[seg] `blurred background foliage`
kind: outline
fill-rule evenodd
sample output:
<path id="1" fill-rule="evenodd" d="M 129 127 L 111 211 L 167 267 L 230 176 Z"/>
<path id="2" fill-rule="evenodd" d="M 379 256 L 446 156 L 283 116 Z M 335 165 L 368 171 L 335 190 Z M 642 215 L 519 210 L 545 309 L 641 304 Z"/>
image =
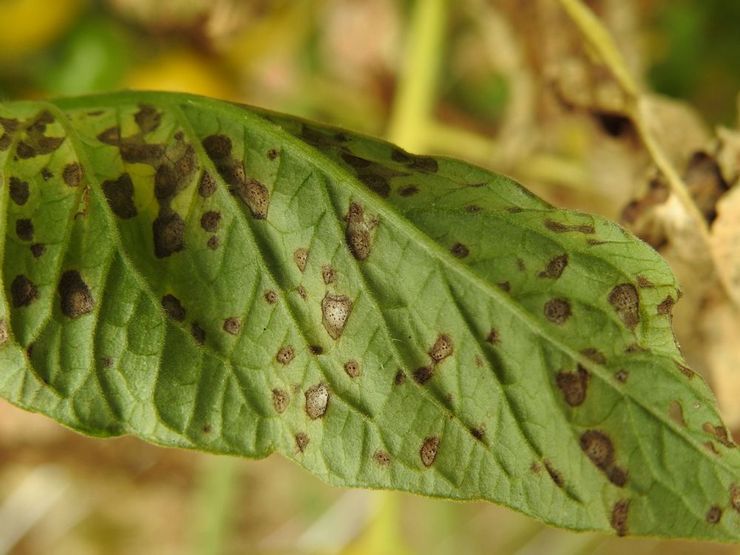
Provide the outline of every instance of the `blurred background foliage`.
<path id="1" fill-rule="evenodd" d="M 726 420 L 736 434 L 740 428 L 740 392 L 737 311 L 716 290 L 716 280 L 697 274 L 667 201 L 668 193 L 623 109 L 624 97 L 557 3 L 550 0 L 311 0 L 0 0 L 0 99 L 86 94 L 123 88 L 179 90 L 253 104 L 335 124 L 393 140 L 414 151 L 456 156 L 513 176 L 555 204 L 601 213 L 625 224 L 669 258 L 687 293 L 673 317 L 687 358 L 713 384 Z M 555 530 L 504 508 L 478 503 L 461 504 L 396 493 L 334 490 L 280 457 L 253 462 L 157 448 L 128 437 L 104 441 L 85 438 L 0 401 L 0 554 L 279 553 L 332 554 L 622 554 L 672 553 L 739 554 L 739 547 L 646 539 L 633 540 Z M 663 144 L 711 226 L 718 205 L 738 181 L 740 154 L 737 113 L 740 84 L 740 3 L 720 0 L 590 0 L 586 3 L 613 35 L 633 75 L 650 96 Z M 739 238 L 737 228 L 724 222 L 724 232 Z"/>

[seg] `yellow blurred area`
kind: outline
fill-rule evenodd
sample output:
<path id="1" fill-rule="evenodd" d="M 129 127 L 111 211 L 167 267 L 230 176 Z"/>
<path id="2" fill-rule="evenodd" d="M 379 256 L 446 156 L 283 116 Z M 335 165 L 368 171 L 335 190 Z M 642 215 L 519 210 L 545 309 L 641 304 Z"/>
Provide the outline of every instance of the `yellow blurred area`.
<path id="1" fill-rule="evenodd" d="M 217 70 L 214 61 L 192 51 L 182 50 L 173 50 L 158 55 L 146 63 L 136 66 L 126 76 L 123 84 L 125 88 L 144 90 L 156 90 L 185 92 L 229 100 L 235 100 L 239 98 L 239 93 L 225 76 Z"/>
<path id="2" fill-rule="evenodd" d="M 86 4 L 85 0 L 0 0 L 0 14 L 2 21 L 2 32 L 0 32 L 0 62 L 15 61 L 32 52 L 44 47 L 60 37 L 76 20 L 81 10 Z"/>

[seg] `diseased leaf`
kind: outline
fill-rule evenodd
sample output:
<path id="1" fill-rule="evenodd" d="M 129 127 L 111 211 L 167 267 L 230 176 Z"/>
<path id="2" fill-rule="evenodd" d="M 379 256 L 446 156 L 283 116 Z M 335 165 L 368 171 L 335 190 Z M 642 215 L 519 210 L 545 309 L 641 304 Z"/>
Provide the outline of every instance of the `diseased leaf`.
<path id="1" fill-rule="evenodd" d="M 673 275 L 655 252 L 612 223 L 597 217 L 553 208 L 508 179 L 458 161 L 411 155 L 389 144 L 263 111 L 190 96 L 158 93 L 121 93 L 80 99 L 0 104 L 3 304 L 0 308 L 0 394 L 16 405 L 45 414 L 79 431 L 102 436 L 130 433 L 159 444 L 254 457 L 278 451 L 334 485 L 398 489 L 454 499 L 488 499 L 567 528 L 727 540 L 740 539 L 740 456 L 718 416 L 710 389 L 684 364 L 671 333 L 671 309 L 679 295 Z"/>

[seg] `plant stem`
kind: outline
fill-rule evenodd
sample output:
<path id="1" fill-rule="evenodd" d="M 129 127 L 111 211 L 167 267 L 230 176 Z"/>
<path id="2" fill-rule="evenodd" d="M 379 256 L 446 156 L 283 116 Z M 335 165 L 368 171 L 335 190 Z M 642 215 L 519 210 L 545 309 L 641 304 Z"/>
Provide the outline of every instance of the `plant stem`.
<path id="1" fill-rule="evenodd" d="M 193 555 L 218 555 L 224 552 L 224 545 L 231 519 L 235 488 L 236 469 L 238 460 L 232 457 L 205 455 L 201 461 L 198 488 L 194 497 L 194 519 L 192 525 L 192 532 L 191 547 Z"/>
<path id="2" fill-rule="evenodd" d="M 399 76 L 397 88 L 387 133 L 387 137 L 393 142 L 413 151 L 418 151 L 424 148 L 424 138 L 436 95 L 437 82 L 442 54 L 446 24 L 447 0 L 418 0 L 414 3 L 407 36 L 403 63 Z"/>

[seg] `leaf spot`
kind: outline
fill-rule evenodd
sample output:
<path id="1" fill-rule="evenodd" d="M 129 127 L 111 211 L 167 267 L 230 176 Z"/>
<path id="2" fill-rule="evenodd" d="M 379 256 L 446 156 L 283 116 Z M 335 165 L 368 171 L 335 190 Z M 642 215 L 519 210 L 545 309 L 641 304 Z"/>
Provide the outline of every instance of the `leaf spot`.
<path id="1" fill-rule="evenodd" d="M 154 221 L 152 225 L 155 257 L 160 258 L 164 258 L 181 251 L 184 249 L 185 222 L 178 213 L 170 211 L 163 211 Z"/>
<path id="2" fill-rule="evenodd" d="M 308 417 L 314 420 L 322 417 L 325 415 L 330 399 L 330 394 L 327 385 L 323 383 L 319 383 L 306 390 L 305 395 L 305 410 Z"/>
<path id="3" fill-rule="evenodd" d="M 610 521 L 611 527 L 614 529 L 618 536 L 625 536 L 628 532 L 628 517 L 630 501 L 623 499 L 616 502 L 612 509 Z"/>
<path id="4" fill-rule="evenodd" d="M 207 211 L 201 216 L 200 224 L 203 230 L 212 233 L 217 231 L 221 221 L 221 213 L 217 211 Z"/>
<path id="5" fill-rule="evenodd" d="M 304 272 L 305 270 L 308 258 L 309 252 L 306 248 L 299 248 L 294 251 L 293 255 L 293 259 L 296 265 L 301 272 Z"/>
<path id="6" fill-rule="evenodd" d="M 559 278 L 568 264 L 568 254 L 562 254 L 551 259 L 544 270 L 537 275 L 542 278 L 555 279 Z"/>
<path id="7" fill-rule="evenodd" d="M 225 332 L 235 336 L 239 334 L 241 330 L 242 324 L 242 320 L 238 317 L 229 317 L 224 320 L 223 325 L 223 329 Z"/>
<path id="8" fill-rule="evenodd" d="M 168 317 L 173 320 L 180 322 L 184 321 L 186 316 L 186 311 L 178 298 L 171 294 L 167 294 L 161 298 L 161 305 Z"/>
<path id="9" fill-rule="evenodd" d="M 399 369 L 394 376 L 394 380 L 393 381 L 394 385 L 401 385 L 405 383 L 406 379 L 406 375 L 403 371 Z"/>
<path id="10" fill-rule="evenodd" d="M 678 425 L 682 427 L 687 427 L 683 412 L 683 408 L 681 404 L 678 400 L 672 400 L 669 405 L 668 412 L 669 417 Z"/>
<path id="11" fill-rule="evenodd" d="M 310 439 L 304 432 L 300 432 L 295 434 L 295 440 L 296 448 L 299 453 L 303 453 L 307 447 L 310 441 Z"/>
<path id="12" fill-rule="evenodd" d="M 278 299 L 278 295 L 277 294 L 274 290 L 270 289 L 270 290 L 265 291 L 264 296 L 265 301 L 270 304 L 274 304 L 277 303 Z"/>
<path id="13" fill-rule="evenodd" d="M 425 367 L 420 367 L 413 371 L 413 376 L 414 380 L 421 385 L 423 385 L 428 382 L 431 378 L 433 374 L 433 367 L 423 366 Z"/>
<path id="14" fill-rule="evenodd" d="M 409 197 L 414 195 L 418 193 L 419 192 L 419 188 L 417 186 L 413 185 L 407 185 L 409 186 L 402 187 L 399 191 L 399 195 L 403 197 Z"/>
<path id="15" fill-rule="evenodd" d="M 294 359 L 295 353 L 293 347 L 289 345 L 280 348 L 277 353 L 276 358 L 277 362 L 283 365 L 287 365 Z"/>
<path id="16" fill-rule="evenodd" d="M 454 347 L 452 338 L 446 334 L 440 334 L 429 351 L 429 355 L 435 364 L 437 364 L 453 354 Z"/>
<path id="17" fill-rule="evenodd" d="M 33 239 L 34 231 L 34 227 L 32 221 L 29 219 L 18 219 L 15 226 L 17 235 L 20 240 L 26 241 L 30 241 Z"/>
<path id="18" fill-rule="evenodd" d="M 571 309 L 570 304 L 566 299 L 558 298 L 553 298 L 545 303 L 544 308 L 544 315 L 549 321 L 557 325 L 562 325 L 568 320 L 571 315 Z"/>
<path id="19" fill-rule="evenodd" d="M 389 453 L 383 450 L 377 450 L 373 455 L 373 459 L 379 466 L 386 467 L 390 464 L 391 460 Z"/>
<path id="20" fill-rule="evenodd" d="M 557 374 L 556 379 L 557 386 L 561 391 L 567 404 L 573 407 L 582 405 L 586 398 L 588 384 L 590 376 L 587 370 L 579 364 L 576 372 L 566 372 L 562 371 Z"/>
<path id="21" fill-rule="evenodd" d="M 334 282 L 336 278 L 336 273 L 333 267 L 329 265 L 323 265 L 322 268 L 322 278 L 325 284 L 330 284 Z"/>
<path id="22" fill-rule="evenodd" d="M 469 248 L 465 245 L 461 243 L 457 242 L 452 246 L 450 250 L 453 255 L 458 258 L 465 258 L 470 254 Z"/>
<path id="23" fill-rule="evenodd" d="M 548 474 L 557 487 L 562 488 L 564 487 L 564 480 L 561 473 L 556 469 L 553 466 L 550 461 L 545 459 L 543 463 Z"/>
<path id="24" fill-rule="evenodd" d="M 426 467 L 430 467 L 434 463 L 437 456 L 440 440 L 437 436 L 426 437 L 423 442 L 419 452 L 422 463 Z"/>
<path id="25" fill-rule="evenodd" d="M 630 329 L 634 329 L 640 320 L 639 307 L 639 297 L 636 289 L 633 284 L 625 283 L 614 287 L 608 296 L 608 300 L 624 324 Z"/>
<path id="26" fill-rule="evenodd" d="M 713 525 L 719 523 L 721 519 L 723 511 L 719 506 L 715 505 L 710 508 L 706 514 L 706 520 L 708 523 Z"/>
<path id="27" fill-rule="evenodd" d="M 205 170 L 202 175 L 199 183 L 198 190 L 199 195 L 203 198 L 208 198 L 213 195 L 217 188 L 217 184 L 214 178 Z"/>
<path id="28" fill-rule="evenodd" d="M 199 346 L 205 344 L 206 334 L 205 330 L 196 322 L 191 323 L 191 334 L 195 341 Z"/>
<path id="29" fill-rule="evenodd" d="M 358 260 L 365 260 L 369 256 L 372 245 L 372 232 L 377 225 L 377 221 L 367 220 L 365 216 L 363 207 L 359 204 L 354 202 L 350 204 L 349 210 L 345 218 L 347 222 L 346 233 L 345 233 L 348 246 L 353 256 Z"/>
<path id="30" fill-rule="evenodd" d="M 581 435 L 580 440 L 580 444 L 581 448 L 595 466 L 604 471 L 611 467 L 614 461 L 614 449 L 611 440 L 602 432 L 595 430 L 588 430 Z"/>
<path id="31" fill-rule="evenodd" d="M 289 404 L 290 400 L 289 394 L 285 390 L 281 389 L 272 389 L 272 402 L 274 410 L 281 415 L 285 411 Z"/>
<path id="32" fill-rule="evenodd" d="M 128 219 L 137 215 L 137 210 L 134 204 L 134 190 L 133 183 L 128 173 L 124 173 L 117 180 L 107 180 L 102 183 L 103 192 L 113 213 L 121 219 Z"/>
<path id="33" fill-rule="evenodd" d="M 327 293 L 323 299 L 321 304 L 322 314 L 322 323 L 328 334 L 335 340 L 340 337 L 345 327 L 352 308 L 352 304 L 349 298 L 343 295 L 334 295 Z"/>
<path id="34" fill-rule="evenodd" d="M 24 205 L 27 202 L 30 195 L 28 183 L 14 176 L 11 176 L 9 182 L 9 187 L 10 197 L 14 203 L 20 206 Z"/>
<path id="35" fill-rule="evenodd" d="M 39 295 L 36 285 L 28 278 L 24 275 L 17 275 L 11 283 L 11 295 L 13 306 L 17 308 L 30 306 L 38 297 Z"/>
<path id="36" fill-rule="evenodd" d="M 347 374 L 351 378 L 357 378 L 361 372 L 360 363 L 353 359 L 348 361 L 344 365 L 344 369 Z"/>
<path id="37" fill-rule="evenodd" d="M 78 162 L 73 162 L 66 165 L 63 170 L 62 174 L 63 180 L 68 186 L 73 187 L 78 187 L 82 182 L 84 175 L 84 169 Z"/>
<path id="38" fill-rule="evenodd" d="M 61 277 L 58 288 L 59 293 L 61 297 L 61 309 L 63 314 L 71 319 L 75 319 L 93 311 L 95 306 L 94 300 L 89 288 L 82 278 L 79 272 L 75 270 L 64 271 Z"/>

